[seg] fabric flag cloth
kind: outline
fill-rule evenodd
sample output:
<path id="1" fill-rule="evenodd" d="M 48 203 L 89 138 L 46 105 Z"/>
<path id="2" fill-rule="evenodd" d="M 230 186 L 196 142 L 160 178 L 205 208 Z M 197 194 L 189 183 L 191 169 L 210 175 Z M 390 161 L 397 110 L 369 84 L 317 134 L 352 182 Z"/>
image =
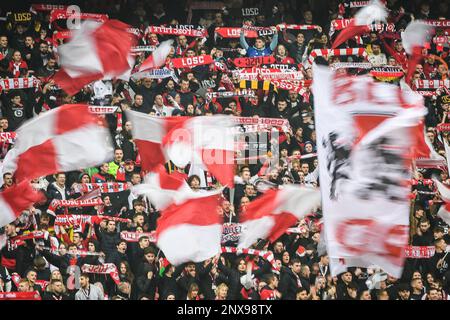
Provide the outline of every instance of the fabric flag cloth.
<path id="1" fill-rule="evenodd" d="M 180 117 L 173 117 L 159 118 L 132 111 L 127 111 L 127 117 L 133 124 L 133 136 L 137 145 L 142 161 L 142 170 L 153 171 L 158 165 L 163 164 L 170 160 L 178 167 L 183 168 L 190 162 L 202 163 L 206 169 L 221 183 L 229 186 L 233 185 L 234 167 L 234 133 L 232 129 L 235 125 L 231 117 L 226 116 Z"/>
<path id="2" fill-rule="evenodd" d="M 183 178 L 179 177 L 175 174 L 168 174 L 164 166 L 160 165 L 154 169 L 155 170 L 144 177 L 144 183 L 132 187 L 131 190 L 133 194 L 142 195 L 146 195 L 150 202 L 154 205 L 157 210 L 164 210 L 172 204 L 181 204 L 186 200 L 190 198 L 201 196 L 199 192 L 194 192 Z"/>
<path id="3" fill-rule="evenodd" d="M 416 65 L 420 63 L 421 59 L 423 58 L 422 54 L 422 50 L 425 45 L 427 38 L 431 38 L 431 34 L 434 29 L 433 27 L 420 20 L 416 20 L 409 23 L 404 32 L 401 33 L 402 43 L 404 47 L 407 54 L 410 55 L 408 62 L 408 68 L 405 83 L 409 83 L 412 77 L 415 70 Z"/>
<path id="4" fill-rule="evenodd" d="M 36 192 L 28 181 L 24 181 L 20 183 L 11 187 L 0 193 L 0 228 L 11 222 L 15 220 L 25 210 L 35 203 L 45 200 L 44 195 L 40 192 Z"/>
<path id="5" fill-rule="evenodd" d="M 173 40 L 168 40 L 163 42 L 152 52 L 152 53 L 141 65 L 139 68 L 139 72 L 140 72 L 151 69 L 157 69 L 165 65 L 166 61 L 167 58 L 172 48 L 173 42 Z"/>
<path id="6" fill-rule="evenodd" d="M 416 127 L 426 113 L 421 96 L 410 92 L 405 92 L 393 85 L 378 83 L 368 76 L 352 77 L 336 74 L 320 66 L 314 66 L 313 94 L 317 98 L 315 111 L 316 117 L 319 164 L 323 215 L 332 275 L 337 275 L 352 266 L 365 267 L 376 265 L 395 277 L 399 278 L 402 273 L 404 258 L 404 247 L 408 244 L 409 222 L 409 171 L 412 160 L 411 148 L 418 142 Z"/>
<path id="7" fill-rule="evenodd" d="M 14 148 L 7 153 L 3 165 L 3 173 L 13 173 L 17 181 L 28 180 L 51 174 L 95 166 L 108 161 L 113 158 L 113 147 L 107 142 L 109 135 L 108 129 L 100 125 L 96 116 L 90 113 L 87 105 L 76 104 L 72 105 L 63 105 L 25 123 L 17 131 L 17 137 Z M 36 166 L 36 159 L 40 160 Z"/>
<path id="8" fill-rule="evenodd" d="M 241 235 L 238 248 L 248 248 L 259 239 L 267 239 L 272 242 L 279 238 L 286 230 L 312 211 L 316 207 L 320 206 L 320 193 L 318 189 L 288 185 L 278 190 L 270 190 L 246 207 L 245 211 L 241 216 L 240 222 L 244 230 Z"/>
<path id="9" fill-rule="evenodd" d="M 340 32 L 340 33 L 336 38 L 332 45 L 333 49 L 338 47 L 341 44 L 353 37 L 370 31 L 369 25 L 376 21 L 381 21 L 385 22 L 388 15 L 388 13 L 384 5 L 378 0 L 374 0 L 368 5 L 358 11 L 349 26 Z"/>
<path id="10" fill-rule="evenodd" d="M 131 61 L 131 49 L 135 42 L 135 38 L 131 37 L 127 30 L 129 26 L 117 20 L 108 20 L 104 22 L 87 21 L 81 24 L 80 29 L 74 30 L 72 38 L 69 42 L 58 47 L 58 52 L 60 59 L 61 69 L 55 74 L 54 79 L 58 86 L 71 95 L 75 94 L 86 85 L 93 81 L 102 79 L 106 76 L 112 77 L 117 76 L 121 76 L 132 68 Z"/>
<path id="11" fill-rule="evenodd" d="M 445 223 L 450 225 L 450 189 L 443 184 L 437 180 L 433 180 L 439 192 L 442 199 L 445 203 L 446 204 L 442 205 L 438 212 L 438 215 Z"/>
<path id="12" fill-rule="evenodd" d="M 222 222 L 218 214 L 217 209 L 220 203 L 220 191 L 213 192 L 196 192 L 200 197 L 188 199 L 181 204 L 173 204 L 162 211 L 162 215 L 158 220 L 158 225 L 156 231 L 157 245 L 164 253 L 167 259 L 171 264 L 176 265 L 191 261 L 196 262 L 201 262 L 212 257 L 221 252 L 221 240 Z"/>

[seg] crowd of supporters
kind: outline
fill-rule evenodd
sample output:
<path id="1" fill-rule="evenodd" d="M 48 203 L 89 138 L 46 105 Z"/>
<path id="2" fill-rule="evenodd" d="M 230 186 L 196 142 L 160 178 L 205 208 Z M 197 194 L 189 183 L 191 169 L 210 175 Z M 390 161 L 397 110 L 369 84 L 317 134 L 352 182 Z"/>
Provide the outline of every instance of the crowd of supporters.
<path id="1" fill-rule="evenodd" d="M 436 214 L 442 203 L 433 184 L 428 182 L 434 175 L 444 182 L 449 180 L 447 168 L 415 168 L 411 207 L 411 246 L 434 248 L 434 254 L 418 258 L 407 258 L 403 275 L 398 279 L 388 275 L 377 281 L 372 276 L 381 272 L 376 268 L 352 268 L 336 277 L 331 276 L 328 256 L 321 237 L 322 215 L 319 209 L 294 225 L 297 231 L 286 233 L 272 244 L 263 239 L 254 245 L 257 250 L 271 250 L 280 271 L 274 271 L 271 262 L 257 255 L 224 253 L 202 262 L 172 266 L 155 244 L 153 236 L 160 214 L 145 197 L 133 194 L 129 187 L 142 183 L 141 160 L 132 135 L 132 123 L 126 119 L 125 109 L 157 116 L 204 116 L 223 114 L 238 117 L 287 119 L 288 126 L 279 127 L 279 147 L 275 152 L 268 128 L 248 134 L 252 141 L 238 157 L 249 158 L 237 166 L 234 190 L 225 188 L 220 212 L 225 226 L 238 231 L 239 216 L 247 205 L 263 193 L 265 188 L 277 188 L 285 184 L 319 185 L 314 114 L 314 98 L 306 82 L 314 78 L 308 59 L 314 49 L 328 49 L 338 31 L 333 31 L 333 20 L 353 17 L 359 7 L 352 8 L 349 1 L 225 1 L 224 7 L 187 11 L 192 1 L 123 1 L 105 0 L 80 4 L 82 12 L 99 13 L 126 22 L 139 33 L 139 46 L 156 46 L 168 39 L 174 39 L 174 47 L 165 66 L 175 74 L 168 78 L 132 77 L 128 81 L 116 79 L 95 81 L 71 97 L 58 87 L 52 77 L 59 68 L 57 49 L 67 39 L 55 39 L 54 34 L 65 29 L 62 21 L 50 22 L 50 11 L 34 11 L 24 21 L 15 14 L 29 10 L 14 10 L 0 22 L 0 79 L 38 78 L 38 86 L 26 88 L 1 88 L 0 133 L 14 132 L 26 121 L 64 104 L 75 103 L 118 107 L 114 113 L 99 115 L 108 126 L 115 149 L 114 158 L 98 167 L 46 176 L 32 181 L 33 187 L 44 192 L 48 200 L 34 206 L 1 232 L 0 292 L 37 292 L 45 300 L 157 299 L 202 300 L 258 299 L 319 300 L 341 299 L 356 300 L 446 300 L 450 291 L 450 257 L 445 249 L 450 243 L 450 229 Z M 392 68 L 406 73 L 407 59 L 400 34 L 413 19 L 446 20 L 450 15 L 450 1 L 390 1 L 388 24 L 394 24 L 394 30 L 378 29 L 343 44 L 339 48 L 365 48 L 366 56 L 319 56 L 315 62 L 326 65 L 343 62 L 369 62 L 373 67 Z M 263 78 L 241 81 L 238 74 L 243 71 L 233 63 L 235 58 L 274 56 L 273 67 L 291 69 L 302 75 L 292 90 L 285 90 L 273 84 L 266 86 Z M 445 156 L 444 140 L 448 141 L 448 133 L 437 130 L 439 124 L 449 123 L 450 94 L 445 86 L 424 97 L 428 113 L 425 120 L 427 135 L 436 152 Z M 431 42 L 408 84 L 413 86 L 414 80 L 448 80 L 449 44 Z M 88 191 L 79 189 L 82 184 L 104 184 L 109 182 L 112 188 L 101 192 L 102 205 L 78 208 L 52 208 L 51 201 L 77 199 Z M 200 191 L 219 187 L 213 176 L 189 175 L 190 167 L 179 168 L 169 161 L 165 169 L 170 173 L 177 172 L 185 177 L 191 188 Z M 206 35 L 199 38 L 148 33 L 148 26 L 190 25 L 208 30 Z M 246 37 L 242 28 L 277 26 L 281 24 L 319 26 L 303 30 L 283 28 L 272 31 L 270 36 Z M 185 68 L 173 68 L 170 58 L 211 55 L 215 63 Z M 255 97 L 209 97 L 207 93 L 233 91 L 238 88 L 255 89 Z M 55 225 L 56 216 L 80 214 L 103 218 Z M 239 37 L 221 37 L 215 29 L 241 27 Z M 14 146 L 14 139 L 9 136 L 0 142 L 2 160 Z M 83 266 L 105 266 L 115 265 L 117 271 L 91 272 Z M 15 184 L 13 173 L 4 173 L 1 191 Z M 378 76 L 377 80 L 399 85 L 402 77 Z M 136 52 L 135 73 L 142 62 L 151 52 Z M 34 231 L 45 231 L 45 237 L 15 240 Z M 367 74 L 370 69 L 352 68 L 338 71 L 353 74 Z M 123 236 L 124 232 L 145 234 L 132 241 Z M 236 246 L 237 239 L 230 236 L 223 243 L 224 247 Z M 450 27 L 437 29 L 436 35 L 447 37 Z M 250 161 L 250 154 L 262 154 L 261 150 L 268 151 L 255 162 Z"/>

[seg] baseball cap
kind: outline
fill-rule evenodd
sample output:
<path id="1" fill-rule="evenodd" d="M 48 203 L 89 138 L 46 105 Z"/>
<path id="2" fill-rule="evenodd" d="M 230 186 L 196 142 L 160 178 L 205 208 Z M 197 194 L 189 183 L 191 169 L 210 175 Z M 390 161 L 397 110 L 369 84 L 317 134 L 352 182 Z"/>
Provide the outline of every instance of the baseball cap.
<path id="1" fill-rule="evenodd" d="M 126 159 L 124 163 L 126 164 L 124 165 L 133 164 L 134 166 L 135 162 L 133 160 L 129 159 L 127 159 L 127 161 Z"/>

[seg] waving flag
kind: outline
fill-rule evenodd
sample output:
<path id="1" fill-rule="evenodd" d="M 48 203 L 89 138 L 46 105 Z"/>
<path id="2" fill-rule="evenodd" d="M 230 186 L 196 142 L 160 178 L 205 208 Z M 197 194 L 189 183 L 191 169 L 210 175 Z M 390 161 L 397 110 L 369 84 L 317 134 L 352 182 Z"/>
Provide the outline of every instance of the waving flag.
<path id="1" fill-rule="evenodd" d="M 187 117 L 169 117 L 161 118 L 149 116 L 139 112 L 127 111 L 127 117 L 133 124 L 133 136 L 137 145 L 142 161 L 142 168 L 147 171 L 152 171 L 158 166 L 170 160 L 178 167 L 184 167 L 190 162 L 202 163 L 207 170 L 222 184 L 232 186 L 234 173 L 234 133 L 231 129 L 236 125 L 230 116 L 207 116 L 191 118 Z"/>
<path id="2" fill-rule="evenodd" d="M 28 180 L 51 174 L 95 166 L 107 161 L 113 158 L 113 148 L 107 141 L 109 134 L 108 129 L 99 124 L 97 117 L 90 113 L 87 105 L 63 105 L 25 123 L 17 131 L 17 137 L 15 147 L 8 152 L 3 163 L 3 173 L 13 173 L 17 181 Z"/>
<path id="3" fill-rule="evenodd" d="M 417 21 L 413 21 L 406 27 L 405 31 L 401 33 L 402 43 L 404 47 L 406 52 L 410 57 L 408 61 L 408 69 L 406 77 L 406 81 L 408 84 L 415 70 L 415 66 L 419 63 L 422 58 L 422 52 L 428 37 L 428 43 L 430 40 L 431 34 L 435 29 L 431 26 L 422 21 L 418 20 Z"/>
<path id="4" fill-rule="evenodd" d="M 441 197 L 441 198 L 445 203 L 441 207 L 438 212 L 438 216 L 447 224 L 450 225 L 450 190 L 447 186 L 443 185 L 440 181 L 434 180 L 435 185 L 436 185 Z"/>
<path id="5" fill-rule="evenodd" d="M 384 5 L 379 2 L 379 0 L 373 0 L 370 4 L 359 10 L 352 21 L 349 26 L 340 32 L 333 43 L 332 48 L 337 48 L 341 44 L 353 37 L 370 31 L 369 25 L 375 21 L 381 21 L 385 22 L 388 15 L 388 13 Z"/>
<path id="6" fill-rule="evenodd" d="M 240 221 L 245 231 L 240 235 L 239 248 L 248 248 L 259 239 L 267 239 L 273 242 L 283 234 L 288 228 L 293 226 L 298 221 L 311 212 L 315 208 L 320 205 L 320 191 L 312 188 L 293 186 L 288 185 L 278 190 L 270 190 L 246 207 L 245 211 L 242 215 Z"/>
<path id="7" fill-rule="evenodd" d="M 79 29 L 74 31 L 71 39 L 69 42 L 58 47 L 58 52 L 60 59 L 61 69 L 55 75 L 54 80 L 63 90 L 72 95 L 91 82 L 107 77 L 122 76 L 132 67 L 130 58 L 131 48 L 134 44 L 134 39 L 127 30 L 129 26 L 117 20 L 108 20 L 105 22 L 85 21 Z"/>
<path id="8" fill-rule="evenodd" d="M 15 220 L 25 210 L 35 203 L 45 200 L 45 196 L 40 192 L 36 192 L 28 181 L 24 181 L 7 189 L 4 192 L 0 193 L 0 228 L 11 222 Z"/>
<path id="9" fill-rule="evenodd" d="M 222 221 L 217 211 L 220 201 L 220 192 L 197 193 L 202 196 L 184 201 L 182 204 L 174 204 L 162 211 L 162 216 L 158 220 L 158 226 L 156 230 L 157 240 L 157 245 L 164 253 L 166 257 L 171 264 L 178 265 L 190 261 L 197 262 L 201 262 L 221 252 Z"/>
<path id="10" fill-rule="evenodd" d="M 144 71 L 150 69 L 157 69 L 161 67 L 165 64 L 167 58 L 172 48 L 173 40 L 169 40 L 162 42 L 150 56 L 143 62 L 139 68 L 139 72 Z"/>
<path id="11" fill-rule="evenodd" d="M 327 236 L 327 247 L 330 258 L 332 275 L 336 275 L 348 266 L 368 267 L 376 265 L 395 277 L 400 277 L 403 268 L 404 248 L 408 243 L 409 223 L 409 171 L 412 160 L 411 148 L 417 143 L 416 128 L 426 113 L 422 98 L 414 93 L 402 91 L 396 86 L 375 82 L 367 77 L 350 77 L 335 74 L 326 69 L 315 65 L 313 89 L 317 105 L 315 109 L 317 124 L 317 134 L 321 190 L 325 232 Z"/>
<path id="12" fill-rule="evenodd" d="M 168 174 L 166 171 L 164 166 L 160 165 L 156 169 L 155 171 L 148 174 L 144 177 L 144 183 L 132 187 L 132 193 L 140 195 L 146 195 L 152 204 L 159 210 L 163 210 L 172 204 L 179 204 L 189 198 L 193 198 L 200 195 L 199 193 L 192 190 L 184 179 L 174 174 Z"/>

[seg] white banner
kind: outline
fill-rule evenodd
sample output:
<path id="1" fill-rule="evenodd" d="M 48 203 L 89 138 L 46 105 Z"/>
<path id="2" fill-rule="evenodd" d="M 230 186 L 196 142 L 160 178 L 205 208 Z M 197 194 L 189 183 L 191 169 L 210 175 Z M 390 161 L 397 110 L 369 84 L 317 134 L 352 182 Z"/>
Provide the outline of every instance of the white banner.
<path id="1" fill-rule="evenodd" d="M 332 274 L 336 275 L 351 266 L 367 267 L 377 265 L 393 276 L 400 277 L 403 269 L 404 249 L 408 242 L 409 224 L 409 188 L 407 182 L 410 178 L 409 169 L 411 162 L 410 148 L 417 140 L 413 137 L 411 128 L 417 126 L 420 120 L 426 113 L 422 99 L 419 95 L 402 92 L 395 86 L 376 82 L 368 77 L 349 77 L 335 74 L 326 68 L 314 66 L 313 92 L 316 100 L 316 121 L 321 189 L 325 231 L 327 235 L 327 250 L 330 257 Z"/>

